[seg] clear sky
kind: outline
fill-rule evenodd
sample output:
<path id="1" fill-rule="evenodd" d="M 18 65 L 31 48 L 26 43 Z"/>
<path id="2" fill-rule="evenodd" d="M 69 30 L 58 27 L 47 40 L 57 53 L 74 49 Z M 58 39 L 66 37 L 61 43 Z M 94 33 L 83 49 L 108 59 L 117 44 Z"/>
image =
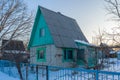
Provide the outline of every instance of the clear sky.
<path id="1" fill-rule="evenodd" d="M 96 35 L 95 33 L 98 32 L 99 27 L 101 30 L 104 29 L 108 30 L 113 27 L 115 27 L 114 23 L 111 21 L 110 20 L 110 16 L 107 15 L 107 12 L 105 8 L 106 2 L 105 4 L 104 0 L 24 0 L 27 5 L 29 10 L 35 13 L 36 13 L 36 12 L 38 5 L 39 5 L 54 11 L 56 12 L 60 12 L 65 15 L 73 18 L 76 19 L 77 22 L 80 27 L 85 35 L 89 42 L 92 42 L 92 37 Z"/>

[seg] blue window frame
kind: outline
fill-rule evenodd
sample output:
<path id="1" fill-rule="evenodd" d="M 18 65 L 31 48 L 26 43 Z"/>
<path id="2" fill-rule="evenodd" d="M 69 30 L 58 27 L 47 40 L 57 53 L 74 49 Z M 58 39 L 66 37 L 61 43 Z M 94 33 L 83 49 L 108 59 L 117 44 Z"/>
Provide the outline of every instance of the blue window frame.
<path id="1" fill-rule="evenodd" d="M 36 53 L 37 57 L 37 61 L 43 62 L 46 61 L 46 48 L 37 48 Z"/>
<path id="2" fill-rule="evenodd" d="M 63 60 L 66 61 L 73 61 L 73 56 L 74 50 L 72 49 L 65 48 L 67 49 L 63 49 Z"/>

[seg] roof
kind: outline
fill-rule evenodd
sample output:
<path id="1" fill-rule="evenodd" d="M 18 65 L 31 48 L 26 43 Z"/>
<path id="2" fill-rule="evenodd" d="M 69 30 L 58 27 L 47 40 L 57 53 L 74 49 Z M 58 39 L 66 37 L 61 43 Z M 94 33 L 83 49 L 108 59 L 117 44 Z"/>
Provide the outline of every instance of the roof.
<path id="1" fill-rule="evenodd" d="M 98 47 L 96 45 L 88 43 L 88 42 L 83 41 L 79 40 L 75 40 L 76 43 L 81 44 L 87 46 L 94 47 Z"/>
<path id="2" fill-rule="evenodd" d="M 51 34 L 53 38 L 55 46 L 60 47 L 76 48 L 77 48 L 76 44 L 74 40 L 81 40 L 87 42 L 88 42 L 86 38 L 78 25 L 75 19 L 73 19 L 64 15 L 59 12 L 55 12 L 47 9 L 40 6 L 39 7 L 41 11 L 41 13 L 42 13 L 49 28 Z"/>
<path id="3" fill-rule="evenodd" d="M 15 40 L 11 40 L 3 49 L 4 50 L 14 50 L 25 51 L 25 49 L 24 45 L 22 41 Z M 2 40 L 2 46 L 6 44 L 8 41 L 9 40 Z"/>

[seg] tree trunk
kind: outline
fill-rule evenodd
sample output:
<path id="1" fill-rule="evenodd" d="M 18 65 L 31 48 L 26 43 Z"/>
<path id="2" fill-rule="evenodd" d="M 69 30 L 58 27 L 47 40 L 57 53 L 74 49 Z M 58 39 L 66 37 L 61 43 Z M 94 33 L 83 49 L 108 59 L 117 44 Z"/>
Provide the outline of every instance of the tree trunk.
<path id="1" fill-rule="evenodd" d="M 20 62 L 16 61 L 16 65 L 20 78 L 20 80 L 23 80 L 22 72 L 21 71 Z"/>

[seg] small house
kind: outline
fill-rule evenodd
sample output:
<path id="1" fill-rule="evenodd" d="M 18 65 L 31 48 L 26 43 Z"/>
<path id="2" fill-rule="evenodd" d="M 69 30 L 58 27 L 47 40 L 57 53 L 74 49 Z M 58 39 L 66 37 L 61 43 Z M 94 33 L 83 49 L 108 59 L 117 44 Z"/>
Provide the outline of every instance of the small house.
<path id="1" fill-rule="evenodd" d="M 2 53 L 8 53 L 12 54 L 10 53 L 15 54 L 21 54 L 25 53 L 25 48 L 23 42 L 24 41 L 12 40 L 8 41 L 10 40 L 4 40 L 6 39 L 2 40 L 2 46 L 4 46 L 2 49 Z"/>
<path id="2" fill-rule="evenodd" d="M 3 39 L 2 42 L 2 47 L 3 47 L 1 51 L 2 53 L 2 57 L 1 58 L 2 60 L 6 60 L 13 61 L 18 60 L 22 62 L 28 62 L 29 55 L 26 51 L 24 46 L 23 41 L 15 40 L 7 40 Z"/>
<path id="3" fill-rule="evenodd" d="M 37 12 L 33 27 L 29 43 L 28 48 L 30 51 L 30 63 L 33 64 L 46 65 L 53 66 L 68 67 L 81 66 L 85 67 L 85 66 L 89 67 L 90 66 L 94 66 L 95 64 L 95 48 L 90 46 L 94 46 L 88 43 L 88 41 L 81 30 L 77 23 L 75 19 L 69 17 L 64 15 L 59 12 L 55 12 L 48 9 L 44 8 L 40 6 L 39 5 Z"/>

